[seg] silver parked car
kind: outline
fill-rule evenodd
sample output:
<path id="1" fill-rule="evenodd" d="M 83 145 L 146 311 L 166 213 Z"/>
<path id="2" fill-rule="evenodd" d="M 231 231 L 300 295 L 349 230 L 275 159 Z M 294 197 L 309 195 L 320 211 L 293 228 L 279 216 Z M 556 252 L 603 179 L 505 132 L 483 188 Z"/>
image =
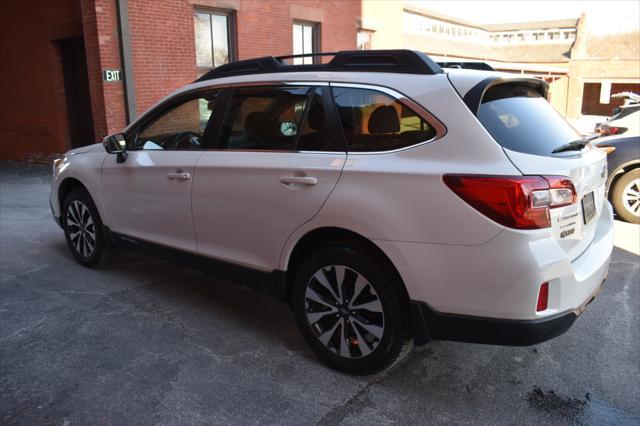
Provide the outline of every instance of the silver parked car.
<path id="1" fill-rule="evenodd" d="M 76 149 L 55 161 L 50 201 L 54 218 L 63 229 L 71 252 L 80 264 L 95 268 L 114 244 L 134 247 L 271 292 L 291 304 L 300 333 L 320 358 L 334 368 L 353 373 L 369 373 L 390 366 L 410 343 L 421 344 L 438 339 L 506 345 L 532 345 L 564 333 L 594 298 L 607 274 L 613 243 L 612 209 L 605 196 L 606 155 L 581 137 L 546 101 L 547 83 L 538 79 L 480 70 L 442 68 L 422 53 L 403 50 L 339 52 L 326 64 L 289 65 L 286 58 L 267 57 L 223 65 L 165 98 L 119 133 L 106 137 L 103 143 Z"/>

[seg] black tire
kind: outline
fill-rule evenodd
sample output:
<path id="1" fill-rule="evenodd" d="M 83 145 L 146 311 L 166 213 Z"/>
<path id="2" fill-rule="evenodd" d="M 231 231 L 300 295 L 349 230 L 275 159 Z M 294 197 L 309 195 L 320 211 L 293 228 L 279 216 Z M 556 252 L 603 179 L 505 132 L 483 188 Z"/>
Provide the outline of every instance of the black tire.
<path id="1" fill-rule="evenodd" d="M 305 340 L 321 360 L 333 368 L 351 374 L 371 374 L 382 370 L 394 363 L 410 343 L 409 308 L 403 285 L 397 273 L 386 258 L 367 246 L 351 240 L 341 240 L 320 247 L 303 260 L 296 271 L 293 285 L 292 304 L 297 324 Z M 308 299 L 307 288 L 318 290 L 319 282 L 313 276 L 323 270 L 333 287 L 338 280 L 336 270 L 331 264 L 343 269 L 343 285 L 340 293 L 345 295 L 346 303 L 338 313 L 325 314 L 325 308 Z M 380 316 L 356 307 L 349 308 L 349 297 L 353 305 L 376 297 L 382 308 L 382 331 L 380 339 L 369 333 L 359 325 L 365 323 L 363 314 L 374 321 L 380 321 Z M 343 339 L 342 325 L 335 325 L 335 330 L 327 345 L 320 340 L 320 334 L 331 333 L 332 325 L 342 320 L 348 337 Z M 352 274 L 360 275 L 372 287 L 360 286 L 362 296 L 355 295 L 355 279 Z M 307 312 L 325 315 L 312 324 Z M 339 346 L 343 340 L 349 343 L 345 345 L 347 356 L 341 356 L 342 350 Z M 356 309 L 354 316 L 348 316 L 344 308 Z M 367 328 L 375 322 L 367 322 Z M 366 345 L 365 350 L 361 350 L 362 344 Z M 370 351 L 365 357 L 364 351 Z"/>
<path id="2" fill-rule="evenodd" d="M 611 197 L 611 201 L 615 210 L 617 215 L 625 221 L 636 224 L 640 224 L 640 217 L 634 214 L 626 208 L 624 198 L 625 194 L 625 190 L 634 180 L 637 182 L 635 186 L 632 185 L 635 190 L 636 191 L 640 190 L 640 169 L 634 169 L 624 174 L 615 182 Z M 639 209 L 640 200 L 639 200 L 632 206 Z"/>
<path id="3" fill-rule="evenodd" d="M 88 192 L 82 188 L 74 188 L 66 196 L 64 200 L 61 215 L 61 219 L 68 247 L 77 261 L 82 265 L 86 267 L 93 268 L 100 264 L 106 256 L 107 251 L 101 219 L 93 201 Z M 80 227 L 74 223 L 79 221 L 82 222 Z M 90 243 L 93 239 L 93 245 Z"/>

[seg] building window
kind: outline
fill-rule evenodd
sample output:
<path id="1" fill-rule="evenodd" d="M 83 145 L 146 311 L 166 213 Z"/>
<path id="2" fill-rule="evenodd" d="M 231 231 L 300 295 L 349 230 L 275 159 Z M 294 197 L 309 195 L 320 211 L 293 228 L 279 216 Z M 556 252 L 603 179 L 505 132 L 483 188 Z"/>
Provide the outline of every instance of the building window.
<path id="1" fill-rule="evenodd" d="M 297 22 L 293 24 L 293 55 L 310 54 L 318 51 L 319 41 L 318 34 L 319 25 L 314 23 L 307 23 Z M 311 64 L 315 62 L 313 57 L 307 57 L 303 58 L 294 58 L 293 63 L 297 65 L 300 64 Z"/>
<path id="2" fill-rule="evenodd" d="M 235 60 L 233 17 L 233 12 L 219 11 L 196 10 L 194 17 L 195 40 L 196 54 L 196 65 L 198 69 L 198 73 L 202 74 L 210 69 Z"/>
<path id="3" fill-rule="evenodd" d="M 371 44 L 373 31 L 365 30 L 360 28 L 357 33 L 357 50 L 371 50 Z"/>

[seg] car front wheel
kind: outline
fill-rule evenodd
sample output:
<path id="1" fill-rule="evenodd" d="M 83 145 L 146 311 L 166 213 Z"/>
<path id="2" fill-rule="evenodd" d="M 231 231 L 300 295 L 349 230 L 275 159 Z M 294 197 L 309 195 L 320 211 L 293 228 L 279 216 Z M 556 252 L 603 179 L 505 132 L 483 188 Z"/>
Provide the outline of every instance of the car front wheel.
<path id="1" fill-rule="evenodd" d="M 71 191 L 66 197 L 63 204 L 62 215 L 62 222 L 68 247 L 77 261 L 84 266 L 89 267 L 95 267 L 103 260 L 106 254 L 106 249 L 100 217 L 94 204 L 90 196 L 85 190 L 78 188 Z"/>
<path id="2" fill-rule="evenodd" d="M 390 266 L 387 260 L 366 246 L 351 242 L 338 242 L 321 247 L 304 260 L 297 271 L 292 302 L 297 323 L 305 340 L 318 356 L 331 367 L 352 374 L 369 374 L 382 370 L 394 362 L 409 344 L 408 308 L 397 273 Z"/>

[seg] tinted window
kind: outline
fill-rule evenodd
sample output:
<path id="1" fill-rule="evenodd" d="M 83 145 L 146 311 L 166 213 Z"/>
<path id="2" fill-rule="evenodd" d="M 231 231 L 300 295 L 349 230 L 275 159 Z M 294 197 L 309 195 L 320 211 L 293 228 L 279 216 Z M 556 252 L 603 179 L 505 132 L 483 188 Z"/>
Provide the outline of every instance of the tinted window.
<path id="1" fill-rule="evenodd" d="M 550 155 L 553 150 L 558 147 L 581 137 L 553 108 L 538 92 L 525 86 L 501 85 L 488 90 L 484 97 L 478 112 L 478 117 L 480 121 L 498 143 L 507 149 L 530 154 L 541 155 Z"/>
<path id="2" fill-rule="evenodd" d="M 221 148 L 226 149 L 277 150 L 293 150 L 294 144 L 298 135 L 309 97 L 310 88 L 255 87 L 237 89 L 232 98 L 223 126 L 221 137 Z"/>
<path id="3" fill-rule="evenodd" d="M 188 100 L 175 106 L 143 125 L 131 149 L 146 150 L 194 150 L 201 149 L 206 127 L 215 109 L 219 91 Z"/>
<path id="4" fill-rule="evenodd" d="M 413 111 L 386 94 L 375 90 L 333 87 L 334 97 L 346 140 L 350 151 L 380 151 L 391 150 L 409 146 L 432 139 L 435 135 L 435 129 Z"/>
<path id="5" fill-rule="evenodd" d="M 323 100 L 322 89 L 316 88 L 311 99 L 305 116 L 296 147 L 300 151 L 345 151 L 344 146 L 340 143 L 336 143 L 332 132 L 329 131 Z"/>

